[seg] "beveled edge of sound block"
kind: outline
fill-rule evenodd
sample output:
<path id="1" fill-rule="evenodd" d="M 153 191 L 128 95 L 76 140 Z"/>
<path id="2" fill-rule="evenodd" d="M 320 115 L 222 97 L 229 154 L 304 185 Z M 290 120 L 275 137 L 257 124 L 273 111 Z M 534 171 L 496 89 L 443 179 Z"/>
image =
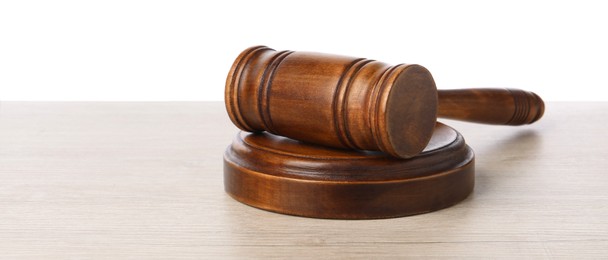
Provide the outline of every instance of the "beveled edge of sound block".
<path id="1" fill-rule="evenodd" d="M 341 150 L 312 145 L 267 133 L 255 134 L 241 132 L 224 154 L 224 182 L 226 192 L 236 200 L 251 206 L 279 213 L 308 217 L 340 219 L 367 219 L 396 217 L 430 212 L 454 205 L 468 196 L 474 188 L 474 153 L 456 130 L 437 122 L 435 133 L 424 152 L 418 156 L 408 159 L 397 159 L 378 152 Z"/>

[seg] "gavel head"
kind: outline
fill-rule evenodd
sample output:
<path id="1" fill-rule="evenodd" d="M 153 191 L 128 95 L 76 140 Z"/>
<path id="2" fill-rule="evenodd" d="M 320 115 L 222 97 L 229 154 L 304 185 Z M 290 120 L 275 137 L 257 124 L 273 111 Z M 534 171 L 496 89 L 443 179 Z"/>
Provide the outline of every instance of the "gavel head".
<path id="1" fill-rule="evenodd" d="M 420 65 L 404 64 L 392 66 L 382 62 L 367 59 L 317 53 L 285 51 L 278 52 L 265 46 L 256 46 L 247 49 L 240 54 L 234 62 L 227 77 L 225 93 L 226 108 L 233 123 L 242 130 L 254 132 L 265 131 L 303 141 L 332 147 L 365 150 L 379 150 L 399 158 L 408 158 L 418 154 L 424 149 L 432 135 L 437 115 L 437 90 L 433 79 L 429 71 Z"/>

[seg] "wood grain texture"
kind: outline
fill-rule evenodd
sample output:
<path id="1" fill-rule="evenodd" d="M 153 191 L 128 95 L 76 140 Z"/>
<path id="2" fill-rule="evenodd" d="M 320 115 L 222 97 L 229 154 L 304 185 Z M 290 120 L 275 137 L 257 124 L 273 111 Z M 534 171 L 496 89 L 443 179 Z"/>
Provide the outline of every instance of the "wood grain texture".
<path id="1" fill-rule="evenodd" d="M 299 140 L 331 147 L 382 151 L 396 157 L 409 158 L 418 154 L 424 149 L 432 135 L 436 120 L 437 110 L 437 92 L 433 78 L 429 71 L 420 65 L 408 64 L 390 65 L 382 62 L 361 58 L 310 52 L 279 51 L 263 46 L 254 46 L 245 50 L 237 57 L 228 73 L 225 90 L 226 111 L 236 126 L 245 131 L 265 131 Z"/>
<path id="2" fill-rule="evenodd" d="M 382 151 L 395 157 L 410 158 L 419 154 L 426 146 L 432 135 L 437 117 L 500 125 L 520 125 L 533 123 L 542 117 L 544 110 L 543 100 L 534 93 L 516 89 L 479 89 L 437 90 L 432 74 L 424 67 L 414 64 L 390 65 L 379 61 L 331 54 L 309 52 L 279 51 L 263 46 L 254 46 L 245 50 L 235 59 L 226 79 L 225 92 L 225 102 L 228 115 L 237 127 L 248 132 L 266 131 L 278 135 L 325 146 L 350 149 Z"/>
<path id="3" fill-rule="evenodd" d="M 451 258 L 455 257 L 516 258 L 604 258 L 608 253 L 608 140 L 604 136 L 604 128 L 608 122 L 608 103 L 548 103 L 544 118 L 535 124 L 518 128 L 502 126 L 483 126 L 452 121 L 446 123 L 459 131 L 476 153 L 476 186 L 472 195 L 458 205 L 429 214 L 385 220 L 345 221 L 302 218 L 277 214 L 249 207 L 233 200 L 223 191 L 222 154 L 237 132 L 220 103 L 55 103 L 1 102 L 0 110 L 0 258 L 11 259 L 71 258 L 84 259 L 133 258 L 137 259 L 266 258 L 313 258 L 356 259 L 410 257 Z"/>
<path id="4" fill-rule="evenodd" d="M 438 93 L 439 100 L 438 107 L 438 117 L 488 124 L 509 125 L 521 125 L 534 123 L 542 117 L 544 112 L 544 103 L 542 99 L 534 93 L 518 89 L 498 89 L 481 88 L 477 89 L 441 90 Z"/>
<path id="5" fill-rule="evenodd" d="M 248 205 L 280 213 L 299 216 L 336 219 L 373 219 L 397 217 L 431 212 L 451 206 L 465 199 L 474 188 L 474 154 L 471 148 L 466 145 L 462 136 L 455 130 L 441 123 L 437 123 L 433 136 L 424 151 L 417 156 L 409 159 L 396 158 L 380 152 L 334 149 L 306 143 L 267 133 L 257 133 L 241 132 L 224 153 L 224 180 L 226 192 L 239 201 Z"/>

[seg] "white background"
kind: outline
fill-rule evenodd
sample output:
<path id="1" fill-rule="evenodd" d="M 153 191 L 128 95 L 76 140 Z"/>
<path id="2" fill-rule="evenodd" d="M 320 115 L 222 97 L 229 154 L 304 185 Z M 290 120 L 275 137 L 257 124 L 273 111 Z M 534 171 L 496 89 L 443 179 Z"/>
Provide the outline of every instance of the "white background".
<path id="1" fill-rule="evenodd" d="M 0 1 L 0 100 L 128 100 L 141 101 L 222 100 L 225 77 L 234 58 L 247 47 L 262 44 L 278 50 L 315 51 L 370 58 L 390 63 L 416 63 L 427 67 L 433 74 L 439 88 L 496 87 L 522 88 L 536 92 L 547 100 L 607 100 L 608 75 L 608 8 L 599 1 L 383 1 L 137 1 Z"/>

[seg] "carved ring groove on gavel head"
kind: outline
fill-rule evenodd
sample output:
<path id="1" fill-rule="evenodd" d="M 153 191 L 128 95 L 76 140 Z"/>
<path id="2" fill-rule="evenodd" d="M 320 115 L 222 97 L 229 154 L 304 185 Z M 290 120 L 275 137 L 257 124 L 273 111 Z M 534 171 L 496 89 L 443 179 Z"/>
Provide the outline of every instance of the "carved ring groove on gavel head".
<path id="1" fill-rule="evenodd" d="M 276 51 L 264 46 L 256 46 L 243 51 L 237 58 L 233 64 L 226 81 L 225 100 L 227 111 L 233 123 L 242 130 L 254 132 L 265 131 L 299 140 L 333 147 L 366 150 L 380 150 L 396 157 L 408 158 L 419 154 L 430 140 L 436 122 L 438 99 L 436 86 L 430 72 L 420 65 L 402 64 L 392 66 L 382 62 L 366 59 L 308 52 Z"/>

